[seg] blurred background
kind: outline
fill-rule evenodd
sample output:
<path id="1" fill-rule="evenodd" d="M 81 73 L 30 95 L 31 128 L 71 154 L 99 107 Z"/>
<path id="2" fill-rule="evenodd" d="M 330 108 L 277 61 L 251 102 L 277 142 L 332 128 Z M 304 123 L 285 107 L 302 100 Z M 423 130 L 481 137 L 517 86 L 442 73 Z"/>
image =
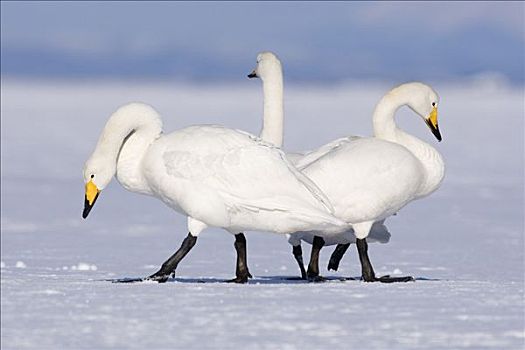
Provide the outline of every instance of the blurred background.
<path id="1" fill-rule="evenodd" d="M 2 2 L 2 76 L 81 78 L 152 78 L 175 81 L 185 80 L 202 82 L 235 80 L 242 76 L 258 51 L 270 48 L 285 60 L 288 81 L 332 83 L 356 79 L 407 80 L 446 80 L 492 74 L 517 84 L 524 83 L 523 4 L 519 2 L 437 2 L 385 3 L 363 2 L 351 3 L 339 2 L 275 3 L 255 2 L 205 3 L 186 2 Z"/>
<path id="2" fill-rule="evenodd" d="M 345 135 L 372 135 L 371 116 L 376 103 L 392 86 L 416 79 L 430 84 L 440 94 L 439 123 L 444 142 L 437 143 L 423 122 L 407 108 L 399 109 L 396 119 L 401 128 L 434 145 L 444 156 L 448 170 L 441 188 L 428 198 L 412 203 L 386 222 L 393 236 L 388 244 L 370 246 L 370 254 L 378 275 L 401 273 L 467 284 L 454 290 L 446 283 L 416 284 L 409 299 L 402 290 L 397 297 L 358 283 L 344 285 L 370 303 L 383 304 L 374 321 L 366 307 L 349 311 L 343 299 L 333 299 L 332 289 L 319 289 L 310 297 L 334 301 L 323 310 L 304 313 L 295 305 L 297 289 L 285 285 L 278 290 L 280 301 L 290 305 L 286 316 L 303 318 L 331 329 L 346 328 L 338 334 L 350 348 L 374 337 L 380 348 L 409 348 L 407 344 L 419 344 L 429 335 L 437 339 L 434 347 L 523 348 L 524 207 L 524 164 L 525 4 L 521 2 L 30 2 L 1 2 L 1 182 L 2 348 L 102 348 L 108 346 L 127 348 L 129 343 L 114 334 L 127 334 L 137 347 L 167 347 L 163 339 L 187 348 L 208 337 L 229 348 L 234 334 L 272 349 L 272 339 L 289 339 L 303 348 L 327 345 L 322 333 L 289 332 L 274 322 L 276 316 L 246 289 L 237 289 L 252 307 L 262 307 L 250 315 L 207 304 L 213 299 L 192 290 L 144 303 L 142 293 L 115 305 L 113 295 L 101 297 L 100 287 L 112 293 L 114 286 L 90 281 L 113 277 L 140 276 L 152 273 L 186 236 L 185 218 L 155 199 L 127 192 L 115 181 L 105 189 L 87 221 L 81 219 L 84 194 L 82 170 L 108 117 L 118 106 L 134 100 L 150 103 L 163 115 L 165 133 L 192 124 L 220 124 L 259 134 L 262 116 L 262 82 L 245 78 L 255 66 L 258 51 L 273 50 L 282 60 L 285 77 L 285 151 L 308 150 Z M 209 229 L 178 269 L 178 276 L 232 278 L 235 259 L 232 236 L 219 229 Z M 249 265 L 254 276 L 298 275 L 297 267 L 284 237 L 259 233 L 248 233 Z M 195 326 L 196 331 L 181 338 L 176 327 L 197 323 L 192 312 L 154 322 L 146 315 L 168 315 L 164 310 L 179 310 L 187 295 L 196 295 L 207 315 L 243 315 L 220 328 Z M 359 276 L 360 270 L 353 246 L 336 275 Z M 268 337 L 250 337 L 252 323 L 243 321 L 255 315 L 267 321 Z M 330 275 L 324 268 L 332 248 L 322 250 L 321 272 Z M 82 262 L 99 269 L 84 271 L 70 269 Z M 436 293 L 444 299 L 440 307 L 433 309 Z M 409 311 L 418 310 L 422 313 L 416 323 Z M 377 298 L 363 298 L 369 291 L 377 291 Z M 71 318 L 79 303 L 87 307 Z M 176 290 L 151 288 L 151 294 Z M 115 317 L 115 307 L 122 307 L 122 318 Z M 149 340 L 144 333 L 163 335 Z M 224 299 L 234 298 L 226 288 Z"/>

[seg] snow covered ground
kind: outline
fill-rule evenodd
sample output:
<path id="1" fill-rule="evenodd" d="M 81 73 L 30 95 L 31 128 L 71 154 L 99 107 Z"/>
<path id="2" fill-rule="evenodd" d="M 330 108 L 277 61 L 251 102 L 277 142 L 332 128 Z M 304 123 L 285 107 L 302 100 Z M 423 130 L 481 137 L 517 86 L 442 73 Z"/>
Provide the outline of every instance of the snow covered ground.
<path id="1" fill-rule="evenodd" d="M 410 274 L 420 279 L 413 283 L 384 285 L 338 280 L 317 284 L 285 280 L 299 273 L 285 237 L 261 233 L 247 233 L 249 266 L 254 277 L 247 286 L 221 283 L 234 275 L 235 259 L 232 236 L 215 228 L 201 234 L 195 247 L 180 266 L 175 280 L 168 283 L 112 284 L 106 279 L 150 275 L 177 248 L 186 234 L 185 219 L 154 199 L 126 192 L 115 181 L 103 192 L 88 220 L 82 220 L 83 190 L 81 170 L 109 114 L 121 104 L 135 99 L 153 104 L 164 117 L 166 132 L 189 124 L 218 123 L 258 133 L 262 111 L 260 82 L 242 81 L 235 85 L 182 86 L 166 83 L 80 81 L 73 83 L 50 81 L 22 81 L 3 79 L 1 101 L 1 349 L 67 349 L 144 348 L 351 349 L 521 349 L 525 348 L 524 289 L 523 165 L 524 91 L 493 79 L 433 85 L 441 95 L 440 122 L 444 142 L 437 144 L 424 124 L 407 109 L 401 110 L 397 119 L 403 128 L 436 145 L 447 161 L 447 176 L 441 189 L 430 197 L 411 204 L 387 222 L 393 237 L 387 245 L 370 244 L 370 256 L 378 274 Z M 370 117 L 375 104 L 389 88 L 387 84 L 354 82 L 339 87 L 286 86 L 286 150 L 309 149 L 346 134 L 371 134 Z M 359 276 L 360 270 L 356 252 L 352 245 L 336 274 L 325 269 L 332 246 L 322 250 L 321 267 L 325 276 Z M 310 248 L 303 244 L 303 250 L 307 256 Z"/>

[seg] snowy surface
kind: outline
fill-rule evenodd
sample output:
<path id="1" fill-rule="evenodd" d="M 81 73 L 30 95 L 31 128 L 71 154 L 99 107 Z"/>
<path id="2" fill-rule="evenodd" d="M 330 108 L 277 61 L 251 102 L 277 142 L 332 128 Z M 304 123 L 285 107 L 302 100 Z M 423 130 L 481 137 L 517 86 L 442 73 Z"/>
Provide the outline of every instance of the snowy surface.
<path id="1" fill-rule="evenodd" d="M 410 274 L 420 279 L 413 283 L 387 285 L 335 280 L 319 284 L 285 280 L 299 273 L 285 238 L 274 234 L 248 233 L 248 260 L 254 278 L 247 286 L 221 283 L 234 275 L 235 259 L 232 236 L 215 228 L 201 234 L 194 249 L 180 265 L 175 279 L 167 283 L 113 284 L 106 279 L 150 275 L 180 244 L 187 233 L 184 218 L 154 199 L 126 192 L 114 181 L 102 194 L 88 220 L 82 220 L 83 191 L 81 169 L 110 113 L 124 102 L 139 100 L 151 103 L 163 114 L 166 132 L 189 124 L 218 123 L 258 133 L 262 108 L 260 82 L 245 82 L 224 86 L 179 86 L 162 83 L 80 81 L 76 83 L 2 80 L 1 118 L 2 174 L 1 181 L 1 349 L 62 349 L 147 348 L 350 349 L 523 349 L 525 345 L 524 312 L 523 141 L 524 89 L 486 80 L 433 86 L 441 94 L 440 121 L 444 142 L 437 144 L 421 121 L 404 108 L 397 119 L 403 128 L 436 145 L 447 161 L 447 176 L 441 189 L 430 197 L 411 204 L 387 222 L 393 237 L 388 244 L 370 244 L 370 256 L 378 274 Z M 352 83 L 340 87 L 286 86 L 286 150 L 308 149 L 347 134 L 370 134 L 372 109 L 389 85 Z M 332 246 L 321 251 L 321 271 L 326 276 L 359 276 L 360 270 L 355 247 L 351 246 L 337 273 L 328 273 L 325 268 Z M 308 255 L 309 247 L 303 244 L 303 252 Z"/>

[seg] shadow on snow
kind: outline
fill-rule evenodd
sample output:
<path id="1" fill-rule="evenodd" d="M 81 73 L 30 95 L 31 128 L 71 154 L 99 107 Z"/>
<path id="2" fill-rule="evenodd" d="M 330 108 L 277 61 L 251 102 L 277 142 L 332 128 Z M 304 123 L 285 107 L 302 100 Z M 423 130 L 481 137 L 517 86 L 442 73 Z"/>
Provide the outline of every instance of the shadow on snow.
<path id="1" fill-rule="evenodd" d="M 304 280 L 297 276 L 256 276 L 249 280 L 247 284 L 253 284 L 257 285 L 266 284 L 270 285 L 283 284 L 304 284 L 325 282 L 326 283 L 353 281 L 361 281 L 361 276 L 354 277 L 332 276 L 324 277 L 322 281 L 317 281 L 313 282 L 306 280 Z M 174 277 L 176 278 L 171 278 L 165 283 L 175 283 L 198 284 L 208 283 L 223 284 L 234 284 L 224 279 L 209 277 L 192 278 L 190 277 Z M 105 281 L 115 283 L 157 283 L 157 282 L 140 278 L 130 278 L 126 277 L 122 278 L 98 280 L 99 281 Z M 414 281 L 442 281 L 441 279 L 437 279 L 422 277 L 416 277 Z"/>

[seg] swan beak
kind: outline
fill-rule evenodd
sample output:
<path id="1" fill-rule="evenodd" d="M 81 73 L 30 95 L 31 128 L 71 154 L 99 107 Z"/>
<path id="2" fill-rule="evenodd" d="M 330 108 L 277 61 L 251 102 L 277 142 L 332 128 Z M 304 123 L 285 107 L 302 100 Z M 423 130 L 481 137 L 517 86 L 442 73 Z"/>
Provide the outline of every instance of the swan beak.
<path id="1" fill-rule="evenodd" d="M 257 78 L 258 76 L 255 69 L 252 72 L 246 76 L 251 79 L 252 78 Z"/>
<path id="2" fill-rule="evenodd" d="M 84 211 L 83 209 L 82 217 L 85 219 L 88 215 L 96 201 L 99 195 L 100 191 L 97 187 L 93 182 L 91 179 L 87 184 L 86 182 L 85 190 L 85 194 Z"/>
<path id="3" fill-rule="evenodd" d="M 437 140 L 441 142 L 442 138 L 439 130 L 437 116 L 438 116 L 437 111 L 437 107 L 434 107 L 431 112 L 429 116 L 425 119 L 426 123 Z"/>

